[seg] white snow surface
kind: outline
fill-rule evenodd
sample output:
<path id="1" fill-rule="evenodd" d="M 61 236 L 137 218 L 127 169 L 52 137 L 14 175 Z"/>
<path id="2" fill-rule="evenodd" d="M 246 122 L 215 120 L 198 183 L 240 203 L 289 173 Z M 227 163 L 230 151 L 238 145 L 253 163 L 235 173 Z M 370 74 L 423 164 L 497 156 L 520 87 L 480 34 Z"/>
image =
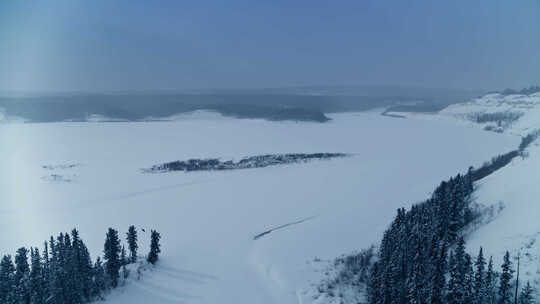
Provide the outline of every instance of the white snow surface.
<path id="1" fill-rule="evenodd" d="M 214 119 L 182 119 L 166 122 L 0 124 L 0 253 L 13 253 L 19 246 L 38 246 L 51 235 L 77 227 L 92 253 L 93 259 L 102 252 L 106 229 L 114 226 L 123 236 L 131 223 L 139 228 L 141 254 L 148 250 L 149 229 L 157 229 L 162 235 L 162 253 L 160 262 L 139 281 L 132 281 L 108 297 L 106 303 L 311 303 L 316 301 L 310 295 L 322 276 L 316 257 L 327 260 L 378 242 L 395 214 L 395 209 L 426 199 L 439 182 L 467 169 L 469 165 L 477 166 L 494 155 L 515 148 L 519 142 L 519 137 L 489 132 L 443 120 L 396 119 L 372 113 L 332 114 L 333 121 L 325 123 L 298 123 L 226 118 Z M 540 152 L 531 153 L 530 158 L 515 163 L 485 180 L 478 193 L 479 200 L 488 202 L 503 200 L 508 206 L 498 218 L 475 233 L 470 243 L 470 248 L 482 243 L 489 253 L 498 253 L 500 236 L 491 232 L 490 225 L 511 231 L 522 225 L 515 233 L 527 236 L 537 231 L 535 199 L 538 168 L 528 176 L 520 175 L 528 163 L 540 165 Z M 166 161 L 211 157 L 233 158 L 270 153 L 297 153 L 333 152 L 354 153 L 353 157 L 301 164 L 235 171 L 151 174 L 142 174 L 139 170 Z M 68 170 L 78 178 L 68 183 L 51 183 L 41 178 L 46 172 L 42 166 L 67 162 L 85 164 Z M 254 241 L 254 236 L 269 229 L 310 217 L 307 221 L 276 230 Z M 512 209 L 513 199 L 519 197 L 524 208 Z M 507 245 L 522 244 L 509 239 Z"/>

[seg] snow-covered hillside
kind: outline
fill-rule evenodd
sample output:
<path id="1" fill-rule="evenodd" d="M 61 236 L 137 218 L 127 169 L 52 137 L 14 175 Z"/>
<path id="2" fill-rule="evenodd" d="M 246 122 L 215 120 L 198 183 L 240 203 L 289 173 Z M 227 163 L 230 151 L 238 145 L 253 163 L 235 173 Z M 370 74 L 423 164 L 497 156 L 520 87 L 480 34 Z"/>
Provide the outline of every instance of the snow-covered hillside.
<path id="1" fill-rule="evenodd" d="M 522 155 L 513 159 L 511 163 L 476 183 L 478 188 L 474 195 L 477 203 L 495 210 L 502 208 L 498 215 L 471 232 L 467 237 L 468 249 L 471 255 L 475 256 L 480 246 L 484 247 L 484 254 L 493 255 L 494 261 L 497 265 L 501 265 L 505 251 L 511 252 L 514 262 L 521 256 L 521 282 L 529 280 L 540 291 L 540 222 L 537 218 L 540 214 L 540 189 L 537 185 L 540 180 L 540 144 L 537 139 L 526 149 Z M 540 92 L 528 95 L 507 95 L 492 93 L 464 103 L 452 105 L 435 114 L 398 113 L 412 119 L 417 118 L 421 119 L 452 122 L 458 125 L 463 125 L 518 137 L 524 137 L 540 130 Z"/>
<path id="2" fill-rule="evenodd" d="M 442 120 L 395 119 L 371 113 L 332 115 L 333 120 L 325 124 L 223 119 L 180 119 L 174 122 L 9 124 L 0 124 L 0 166 L 2 174 L 0 180 L 0 253 L 13 253 L 18 247 L 39 245 L 50 235 L 77 227 L 94 257 L 101 253 L 106 228 L 110 226 L 120 230 L 122 236 L 130 223 L 147 230 L 154 228 L 162 233 L 162 259 L 156 268 L 109 296 L 107 303 L 310 303 L 313 299 L 309 293 L 321 278 L 325 262 L 343 254 L 377 243 L 393 217 L 397 208 L 425 199 L 440 181 L 467 169 L 468 165 L 478 165 L 496 154 L 515 148 L 519 143 L 519 137 L 485 131 Z M 144 174 L 139 170 L 166 160 L 219 157 L 227 159 L 270 153 L 315 153 L 320 152 L 352 153 L 352 157 L 319 162 L 233 171 L 184 173 Z M 141 232 L 141 251 L 148 247 L 149 235 Z M 482 199 L 482 191 L 489 189 L 488 181 L 499 177 L 499 172 L 484 183 L 477 196 Z M 43 177 L 53 174 L 64 177 L 71 182 L 60 182 Z M 480 229 L 473 237 L 489 246 Z M 502 221 L 512 206 L 504 198 L 507 208 L 497 221 Z M 283 227 L 254 240 L 255 236 L 279 226 Z"/>
<path id="3" fill-rule="evenodd" d="M 524 279 L 535 283 L 536 287 L 540 287 L 540 222 L 538 218 L 540 214 L 540 189 L 538 185 L 540 178 L 540 145 L 535 141 L 525 152 L 524 156 L 515 158 L 510 164 L 484 179 L 478 183 L 478 189 L 475 195 L 478 203 L 488 206 L 501 204 L 505 207 L 496 218 L 472 233 L 469 237 L 469 249 L 474 255 L 481 245 L 488 254 L 493 254 L 496 262 L 500 263 L 506 250 L 510 251 L 514 257 L 521 255 L 522 274 Z M 473 125 L 485 126 L 494 124 L 493 122 L 479 123 L 474 119 L 475 115 L 487 113 L 519 113 L 519 117 L 509 124 L 501 124 L 500 132 L 521 136 L 525 136 L 530 133 L 540 129 L 540 92 L 529 95 L 511 95 L 491 94 L 478 98 L 467 103 L 453 105 L 440 112 L 440 116 L 472 121 Z"/>
<path id="4" fill-rule="evenodd" d="M 443 110 L 438 113 L 444 117 L 449 117 L 468 122 L 478 125 L 487 130 L 491 130 L 499 132 L 505 132 L 523 136 L 530 132 L 534 129 L 540 127 L 540 122 L 538 119 L 540 116 L 540 93 L 528 95 L 504 95 L 497 93 L 493 93 L 474 99 L 469 102 L 452 105 Z"/>

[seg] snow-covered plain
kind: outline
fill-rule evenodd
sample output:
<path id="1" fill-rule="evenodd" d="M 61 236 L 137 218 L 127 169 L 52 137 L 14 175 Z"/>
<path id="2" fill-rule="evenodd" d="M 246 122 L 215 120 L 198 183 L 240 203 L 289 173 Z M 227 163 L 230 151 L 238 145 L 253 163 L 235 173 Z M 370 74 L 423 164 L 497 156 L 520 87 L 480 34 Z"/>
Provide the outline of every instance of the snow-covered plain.
<path id="1" fill-rule="evenodd" d="M 94 257 L 101 254 L 106 228 L 118 228 L 123 236 L 129 224 L 146 229 L 147 233 L 140 233 L 142 251 L 148 249 L 149 228 L 160 230 L 163 237 L 161 262 L 140 281 L 134 281 L 108 297 L 107 303 L 306 303 L 314 300 L 306 292 L 323 277 L 319 271 L 325 260 L 377 243 L 398 208 L 425 199 L 440 181 L 467 169 L 468 165 L 478 165 L 492 156 L 515 148 L 520 140 L 516 136 L 492 133 L 442 120 L 395 119 L 372 113 L 351 113 L 332 116 L 333 120 L 323 124 L 243 120 L 205 116 L 166 122 L 11 124 L 0 124 L 0 253 L 13 253 L 18 247 L 39 245 L 50 235 L 77 227 Z M 218 157 L 231 158 L 270 153 L 296 153 L 334 152 L 354 153 L 353 157 L 301 164 L 225 172 L 142 174 L 140 169 L 162 162 L 192 158 Z M 254 236 L 272 228 L 307 218 L 303 222 L 276 230 L 255 240 Z M 70 182 L 59 182 L 42 177 L 52 174 L 77 177 Z M 54 172 L 42 166 L 52 166 Z M 316 256 L 324 261 L 314 262 Z"/>

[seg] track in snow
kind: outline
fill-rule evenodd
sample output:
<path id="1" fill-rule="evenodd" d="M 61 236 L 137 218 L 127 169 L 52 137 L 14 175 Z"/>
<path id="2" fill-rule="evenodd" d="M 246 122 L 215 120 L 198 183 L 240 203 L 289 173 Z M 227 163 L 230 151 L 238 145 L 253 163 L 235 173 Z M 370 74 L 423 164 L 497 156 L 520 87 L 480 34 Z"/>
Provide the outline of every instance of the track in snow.
<path id="1" fill-rule="evenodd" d="M 311 217 L 304 218 L 304 219 L 293 222 L 292 222 L 275 227 L 258 234 L 253 237 L 253 240 L 256 240 L 276 230 L 277 230 L 293 225 L 299 224 L 312 219 L 316 217 L 314 216 L 309 216 Z"/>

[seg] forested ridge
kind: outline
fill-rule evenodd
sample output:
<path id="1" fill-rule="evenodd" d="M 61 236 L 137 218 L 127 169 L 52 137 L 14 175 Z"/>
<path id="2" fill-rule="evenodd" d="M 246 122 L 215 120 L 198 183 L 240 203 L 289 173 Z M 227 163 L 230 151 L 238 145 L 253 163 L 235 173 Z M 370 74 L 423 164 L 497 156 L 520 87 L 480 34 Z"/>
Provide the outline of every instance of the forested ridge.
<path id="1" fill-rule="evenodd" d="M 477 169 L 470 167 L 466 174 L 459 174 L 439 184 L 429 199 L 423 202 L 413 205 L 410 210 L 398 209 L 396 217 L 385 232 L 377 251 L 370 249 L 337 260 L 341 268 L 335 279 L 324 283 L 318 290 L 331 296 L 344 296 L 336 293 L 340 285 L 348 285 L 356 289 L 358 293 L 365 293 L 368 304 L 394 304 L 417 303 L 450 304 L 507 304 L 517 302 L 524 304 L 534 303 L 534 291 L 529 283 L 520 285 L 509 251 L 505 256 L 499 271 L 493 258 L 487 259 L 481 247 L 476 257 L 469 256 L 465 249 L 464 230 L 472 224 L 481 214 L 481 210 L 473 204 L 474 182 L 487 176 L 510 163 L 517 156 L 526 156 L 525 149 L 538 138 L 540 132 L 536 131 L 523 137 L 518 149 L 495 157 Z"/>

